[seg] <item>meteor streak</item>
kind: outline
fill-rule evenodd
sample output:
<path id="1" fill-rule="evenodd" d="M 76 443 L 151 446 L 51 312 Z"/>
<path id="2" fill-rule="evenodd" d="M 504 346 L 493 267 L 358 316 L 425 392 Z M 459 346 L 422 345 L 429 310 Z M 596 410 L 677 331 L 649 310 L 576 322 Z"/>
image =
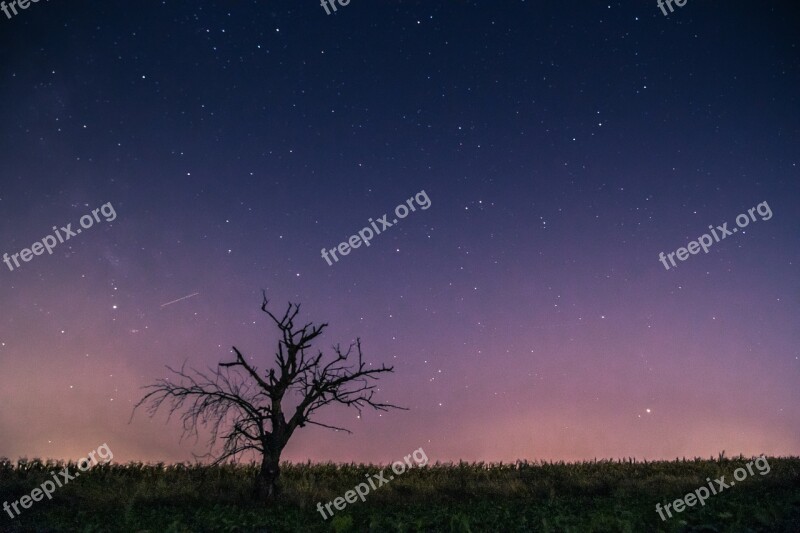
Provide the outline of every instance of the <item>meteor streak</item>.
<path id="1" fill-rule="evenodd" d="M 172 304 L 189 298 L 199 294 L 199 292 L 194 292 L 196 293 L 191 294 L 175 300 L 166 303 L 161 305 L 162 309 L 164 307 Z"/>

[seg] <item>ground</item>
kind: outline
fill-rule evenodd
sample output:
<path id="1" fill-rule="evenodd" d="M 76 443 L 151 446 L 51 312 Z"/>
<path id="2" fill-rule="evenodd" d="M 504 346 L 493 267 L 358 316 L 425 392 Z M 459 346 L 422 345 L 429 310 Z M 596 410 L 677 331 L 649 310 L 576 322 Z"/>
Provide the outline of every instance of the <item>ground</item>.
<path id="1" fill-rule="evenodd" d="M 757 531 L 800 532 L 800 458 L 768 458 L 769 472 L 763 475 L 759 472 L 707 499 L 704 506 L 695 505 L 662 522 L 655 504 L 666 505 L 724 475 L 729 483 L 736 468 L 745 467 L 750 458 L 721 458 L 710 460 L 679 460 L 667 462 L 597 461 L 579 463 L 447 464 L 409 470 L 369 492 L 366 496 L 323 520 L 316 503 L 327 504 L 381 471 L 380 465 L 284 464 L 282 498 L 268 508 L 250 500 L 251 479 L 256 470 L 254 466 L 122 465 L 98 465 L 53 493 L 53 500 L 40 500 L 12 520 L 5 511 L 0 518 L 0 530 L 10 532 L 37 531 L 187 532 L 191 531 L 264 532 L 365 531 L 388 532 L 440 531 L 445 532 L 521 531 L 627 532 L 657 531 L 674 532 Z M 62 465 L 33 461 L 14 464 L 0 462 L 0 501 L 17 501 L 51 477 Z M 386 468 L 385 477 L 393 474 Z"/>

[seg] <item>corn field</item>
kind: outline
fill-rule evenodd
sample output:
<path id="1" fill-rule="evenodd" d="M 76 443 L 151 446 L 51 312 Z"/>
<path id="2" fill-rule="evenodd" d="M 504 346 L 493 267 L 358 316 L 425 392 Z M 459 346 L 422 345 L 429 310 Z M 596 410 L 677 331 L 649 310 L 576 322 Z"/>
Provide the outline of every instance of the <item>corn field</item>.
<path id="1" fill-rule="evenodd" d="M 268 508 L 251 499 L 252 480 L 257 472 L 256 465 L 116 464 L 97 465 L 53 494 L 53 499 L 40 501 L 12 520 L 5 513 L 0 520 L 0 531 L 84 531 L 179 532 L 202 531 L 239 532 L 251 531 L 270 532 L 321 531 L 427 532 L 540 531 L 544 532 L 737 531 L 800 532 L 800 458 L 770 458 L 771 472 L 755 476 L 664 522 L 654 511 L 656 503 L 667 503 L 724 474 L 729 478 L 737 467 L 743 466 L 748 459 L 721 457 L 714 459 L 683 459 L 672 461 L 599 460 L 575 463 L 545 462 L 432 464 L 410 470 L 369 494 L 364 502 L 354 502 L 325 521 L 316 510 L 317 502 L 329 503 L 386 466 L 356 464 L 283 464 L 282 471 L 283 493 L 276 504 Z M 0 502 L 18 500 L 66 465 L 58 462 L 22 459 L 14 463 L 0 458 Z"/>

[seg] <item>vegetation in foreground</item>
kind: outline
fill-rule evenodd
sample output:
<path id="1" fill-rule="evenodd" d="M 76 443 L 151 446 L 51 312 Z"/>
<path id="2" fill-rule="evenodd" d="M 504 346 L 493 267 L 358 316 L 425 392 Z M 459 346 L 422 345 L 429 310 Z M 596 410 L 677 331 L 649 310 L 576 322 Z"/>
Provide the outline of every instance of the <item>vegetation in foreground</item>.
<path id="1" fill-rule="evenodd" d="M 753 475 L 707 500 L 705 506 L 689 508 L 663 523 L 656 513 L 655 504 L 671 502 L 723 475 L 730 481 L 736 468 L 744 466 L 748 459 L 721 457 L 715 460 L 679 460 L 667 462 L 595 461 L 578 463 L 440 464 L 410 470 L 369 494 L 365 502 L 357 501 L 325 521 L 316 509 L 317 502 L 328 503 L 382 469 L 374 465 L 286 464 L 282 466 L 283 490 L 277 502 L 269 507 L 254 502 L 251 497 L 258 466 L 144 465 L 98 465 L 54 493 L 52 501 L 39 501 L 12 521 L 5 512 L 0 518 L 0 530 L 12 532 L 99 531 L 160 532 L 216 531 L 225 532 L 312 532 L 316 531 L 435 532 L 532 531 L 555 532 L 640 532 L 644 531 L 687 532 L 759 531 L 800 532 L 800 458 L 769 458 L 770 473 Z M 16 464 L 0 460 L 0 502 L 18 500 L 62 468 L 61 463 L 19 460 Z"/>

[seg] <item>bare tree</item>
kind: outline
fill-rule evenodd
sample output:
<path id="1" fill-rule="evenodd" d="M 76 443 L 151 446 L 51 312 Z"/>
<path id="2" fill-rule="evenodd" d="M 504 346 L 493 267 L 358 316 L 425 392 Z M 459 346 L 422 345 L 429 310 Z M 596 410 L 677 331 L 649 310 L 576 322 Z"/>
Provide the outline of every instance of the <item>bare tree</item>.
<path id="1" fill-rule="evenodd" d="M 355 340 L 344 352 L 337 344 L 331 357 L 324 357 L 322 352 L 311 353 L 311 343 L 323 333 L 328 324 L 296 326 L 294 322 L 300 310 L 300 305 L 291 303 L 280 319 L 268 309 L 266 294 L 260 309 L 269 316 L 281 333 L 274 361 L 268 371 L 261 373 L 234 345 L 235 361 L 223 363 L 205 373 L 183 367 L 179 370 L 167 367 L 178 379 L 173 381 L 165 377 L 146 387 L 150 391 L 134 406 L 134 411 L 144 405 L 151 418 L 166 401 L 170 416 L 179 412 L 185 436 L 199 437 L 198 428 L 209 429 L 208 455 L 215 464 L 238 459 L 249 451 L 262 459 L 255 483 L 255 497 L 271 500 L 279 493 L 280 459 L 282 452 L 296 429 L 309 424 L 350 433 L 347 429 L 322 423 L 316 419 L 317 411 L 331 403 L 355 408 L 361 414 L 362 408 L 369 407 L 381 411 L 404 408 L 372 400 L 380 373 L 394 372 L 392 367 L 369 368 L 363 360 L 360 339 Z M 219 439 L 223 442 L 221 451 L 214 453 Z"/>

